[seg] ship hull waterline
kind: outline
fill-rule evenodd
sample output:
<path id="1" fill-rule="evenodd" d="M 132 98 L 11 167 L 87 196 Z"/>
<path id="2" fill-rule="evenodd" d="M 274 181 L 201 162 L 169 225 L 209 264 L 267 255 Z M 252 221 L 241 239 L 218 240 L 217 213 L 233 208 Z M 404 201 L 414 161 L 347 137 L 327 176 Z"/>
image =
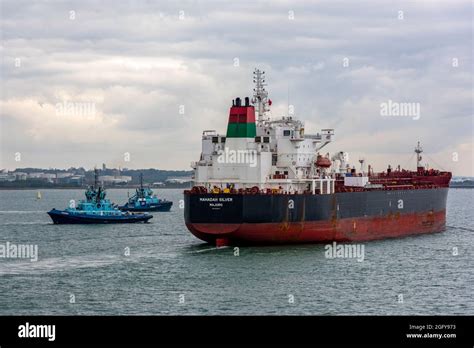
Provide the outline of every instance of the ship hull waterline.
<path id="1" fill-rule="evenodd" d="M 186 223 L 187 228 L 198 238 L 208 243 L 219 245 L 260 244 L 286 244 L 340 242 L 358 242 L 400 237 L 421 234 L 441 232 L 445 230 L 445 211 L 433 213 L 418 214 L 376 218 L 360 218 L 339 220 L 335 225 L 331 222 L 272 223 L 254 224 L 250 223 L 236 224 L 218 224 Z"/>
<path id="2" fill-rule="evenodd" d="M 284 197 L 254 197 L 250 196 L 237 199 L 234 212 L 238 212 L 236 216 L 232 211 L 232 204 L 225 210 L 226 200 L 220 205 L 219 198 L 230 200 L 224 196 L 214 197 L 207 195 L 185 195 L 185 223 L 190 232 L 198 238 L 206 242 L 217 245 L 293 244 L 299 243 L 359 242 L 391 238 L 398 238 L 411 235 L 441 232 L 445 230 L 447 189 L 437 189 L 435 190 L 381 191 L 373 196 L 373 192 L 351 193 L 343 193 L 321 197 L 298 195 L 281 195 Z M 288 209 L 282 202 L 293 201 L 293 209 Z M 403 209 L 399 208 L 402 203 Z"/>

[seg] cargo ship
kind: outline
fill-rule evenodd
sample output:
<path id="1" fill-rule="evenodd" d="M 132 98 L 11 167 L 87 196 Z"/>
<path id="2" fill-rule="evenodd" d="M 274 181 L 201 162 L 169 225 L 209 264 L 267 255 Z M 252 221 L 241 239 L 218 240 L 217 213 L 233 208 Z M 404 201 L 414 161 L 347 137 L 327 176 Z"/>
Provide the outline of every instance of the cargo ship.
<path id="1" fill-rule="evenodd" d="M 184 191 L 184 216 L 186 225 L 190 232 L 203 241 L 217 245 L 313 243 L 365 241 L 444 231 L 446 221 L 446 205 L 451 173 L 430 168 L 422 163 L 422 148 L 419 142 L 415 148 L 416 160 L 416 170 L 407 170 L 389 165 L 384 172 L 376 172 L 360 158 L 358 168 L 349 164 L 347 151 L 339 151 L 332 155 L 320 151 L 334 139 L 334 129 L 323 129 L 315 134 L 306 134 L 303 122 L 290 115 L 274 119 L 269 116 L 271 104 L 266 87 L 264 72 L 256 68 L 254 72 L 254 94 L 252 98 L 235 98 L 230 109 L 226 134 L 222 135 L 212 130 L 204 131 L 202 137 L 202 151 L 199 161 L 191 163 L 194 170 L 192 189 Z"/>

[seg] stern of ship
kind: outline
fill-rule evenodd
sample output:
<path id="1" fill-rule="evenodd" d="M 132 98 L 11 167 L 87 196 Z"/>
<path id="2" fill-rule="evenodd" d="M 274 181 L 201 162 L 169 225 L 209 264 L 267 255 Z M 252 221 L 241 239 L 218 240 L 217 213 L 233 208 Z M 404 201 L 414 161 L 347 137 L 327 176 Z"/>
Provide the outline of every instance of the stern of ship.
<path id="1" fill-rule="evenodd" d="M 220 246 L 229 244 L 232 239 L 234 233 L 238 230 L 241 225 L 242 221 L 243 204 L 242 195 L 236 194 L 221 194 L 199 193 L 194 193 L 190 191 L 184 191 L 184 215 L 186 225 L 190 232 L 198 238 L 206 242 Z"/>

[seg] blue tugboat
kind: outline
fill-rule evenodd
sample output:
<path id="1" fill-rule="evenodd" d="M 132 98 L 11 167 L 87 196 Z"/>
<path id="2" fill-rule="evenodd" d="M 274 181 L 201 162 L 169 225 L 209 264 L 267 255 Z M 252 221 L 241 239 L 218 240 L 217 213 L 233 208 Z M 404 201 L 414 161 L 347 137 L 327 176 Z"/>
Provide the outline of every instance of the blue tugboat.
<path id="1" fill-rule="evenodd" d="M 77 206 L 74 204 L 64 210 L 58 210 L 54 208 L 47 213 L 55 224 L 99 224 L 122 223 L 129 223 L 146 222 L 154 216 L 146 213 L 136 213 L 124 212 L 118 209 L 106 197 L 106 190 L 98 184 L 98 171 L 95 169 L 95 184 L 87 189 L 85 193 L 86 200 L 81 200 Z"/>
<path id="2" fill-rule="evenodd" d="M 156 196 L 150 188 L 143 186 L 143 176 L 144 175 L 140 174 L 140 187 L 136 189 L 135 194 L 129 198 L 128 202 L 118 208 L 124 211 L 137 212 L 158 211 L 165 212 L 169 211 L 173 203 L 165 199 L 161 199 Z"/>

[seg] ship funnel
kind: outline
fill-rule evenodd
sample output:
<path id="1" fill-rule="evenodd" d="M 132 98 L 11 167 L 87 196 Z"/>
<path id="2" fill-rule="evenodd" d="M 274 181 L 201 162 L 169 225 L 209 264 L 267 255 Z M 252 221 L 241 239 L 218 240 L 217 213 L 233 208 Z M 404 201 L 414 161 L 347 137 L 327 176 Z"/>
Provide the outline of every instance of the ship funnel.
<path id="1" fill-rule="evenodd" d="M 254 106 L 250 105 L 250 101 L 247 96 L 244 101 L 241 98 L 237 97 L 233 103 L 232 107 L 230 108 L 229 115 L 227 132 L 226 137 L 229 138 L 255 138 L 256 134 L 255 114 L 255 110 Z M 243 102 L 245 102 L 245 107 L 242 106 Z"/>

